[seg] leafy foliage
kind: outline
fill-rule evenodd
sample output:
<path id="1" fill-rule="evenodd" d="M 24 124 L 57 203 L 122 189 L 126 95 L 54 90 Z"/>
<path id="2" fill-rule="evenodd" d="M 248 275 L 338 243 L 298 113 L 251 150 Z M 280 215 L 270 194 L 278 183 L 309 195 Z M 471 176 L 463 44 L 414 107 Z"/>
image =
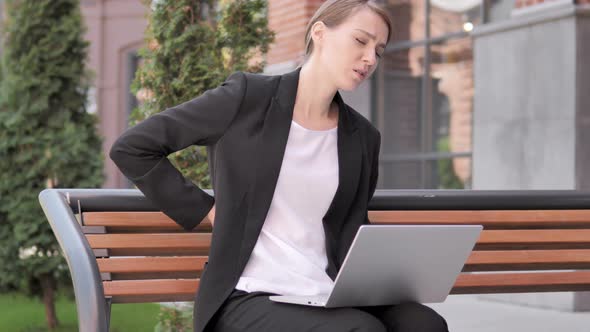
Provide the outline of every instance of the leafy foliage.
<path id="1" fill-rule="evenodd" d="M 87 92 L 90 77 L 85 68 L 88 43 L 83 39 L 84 32 L 78 0 L 11 0 L 6 2 L 6 20 L 3 28 L 5 45 L 2 56 L 0 91 L 0 207 L 0 241 L 0 289 L 19 289 L 31 295 L 40 296 L 40 276 L 52 277 L 54 287 L 68 282 L 69 278 L 63 257 L 38 201 L 39 192 L 48 187 L 99 187 L 103 182 L 101 140 L 96 133 L 96 117 L 86 112 Z"/>
<path id="2" fill-rule="evenodd" d="M 266 54 L 275 34 L 269 30 L 266 15 L 266 1 L 258 0 L 215 1 L 211 0 L 196 1 L 192 0 L 161 0 L 145 2 L 152 7 L 146 38 L 147 47 L 139 51 L 143 62 L 138 71 L 132 87 L 133 92 L 140 96 L 142 103 L 131 115 L 131 125 L 156 113 L 194 98 L 219 85 L 234 71 L 261 72 L 266 62 L 253 60 L 255 56 Z M 210 186 L 207 168 L 205 148 L 199 147 L 191 147 L 169 156 L 174 165 L 182 171 L 183 175 L 205 188 Z"/>
<path id="3" fill-rule="evenodd" d="M 454 168 L 452 159 L 439 159 L 437 162 L 437 166 L 439 181 L 439 189 L 464 189 L 465 185 L 461 180 L 456 174 Z M 450 146 L 449 137 L 445 136 L 440 138 L 437 143 L 437 150 L 441 152 L 450 152 Z"/>
<path id="4" fill-rule="evenodd" d="M 156 332 L 183 332 L 192 331 L 193 328 L 192 323 L 192 309 L 190 305 L 185 306 L 173 304 L 172 306 L 166 305 L 161 305 L 160 312 L 158 315 L 158 322 L 154 330 Z"/>

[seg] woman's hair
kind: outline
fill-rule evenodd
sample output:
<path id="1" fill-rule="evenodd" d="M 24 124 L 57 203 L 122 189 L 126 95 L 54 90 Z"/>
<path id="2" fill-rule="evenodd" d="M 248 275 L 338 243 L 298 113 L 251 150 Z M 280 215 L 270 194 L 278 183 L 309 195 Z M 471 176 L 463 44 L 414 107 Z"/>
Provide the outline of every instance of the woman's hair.
<path id="1" fill-rule="evenodd" d="M 307 24 L 305 38 L 305 60 L 307 60 L 313 51 L 313 41 L 311 37 L 311 28 L 316 22 L 321 21 L 328 27 L 332 28 L 337 26 L 343 22 L 357 10 L 365 7 L 370 9 L 381 17 L 387 25 L 389 31 L 387 39 L 387 43 L 389 42 L 392 31 L 392 23 L 388 13 L 384 6 L 379 3 L 375 0 L 327 0 L 321 5 Z"/>

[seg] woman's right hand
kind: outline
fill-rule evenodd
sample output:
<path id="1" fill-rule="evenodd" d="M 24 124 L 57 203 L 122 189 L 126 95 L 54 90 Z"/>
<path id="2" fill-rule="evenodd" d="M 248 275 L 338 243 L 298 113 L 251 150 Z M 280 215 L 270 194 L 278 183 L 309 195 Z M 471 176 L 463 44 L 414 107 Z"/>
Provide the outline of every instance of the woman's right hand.
<path id="1" fill-rule="evenodd" d="M 206 217 L 210 222 L 213 227 L 215 216 L 215 204 L 214 204 L 211 209 L 208 213 Z"/>

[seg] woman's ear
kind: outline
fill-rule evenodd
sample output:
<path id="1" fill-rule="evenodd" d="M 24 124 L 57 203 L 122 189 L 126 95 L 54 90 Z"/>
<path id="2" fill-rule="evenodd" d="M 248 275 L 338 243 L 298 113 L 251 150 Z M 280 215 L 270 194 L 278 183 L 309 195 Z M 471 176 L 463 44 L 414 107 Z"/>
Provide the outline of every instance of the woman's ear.
<path id="1" fill-rule="evenodd" d="M 326 27 L 323 21 L 317 21 L 312 25 L 311 32 L 311 36 L 315 48 L 320 47 L 326 31 Z"/>

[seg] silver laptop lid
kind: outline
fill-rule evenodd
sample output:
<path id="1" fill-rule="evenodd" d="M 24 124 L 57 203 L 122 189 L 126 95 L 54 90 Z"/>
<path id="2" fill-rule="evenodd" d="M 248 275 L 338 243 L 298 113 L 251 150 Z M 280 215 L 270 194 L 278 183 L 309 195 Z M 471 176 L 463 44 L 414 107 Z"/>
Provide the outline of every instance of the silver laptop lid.
<path id="1" fill-rule="evenodd" d="M 351 246 L 335 281 L 335 285 L 325 307 L 382 305 L 411 301 L 423 303 L 441 302 L 445 300 L 476 242 L 483 227 L 479 225 L 362 225 L 359 230 Z"/>

